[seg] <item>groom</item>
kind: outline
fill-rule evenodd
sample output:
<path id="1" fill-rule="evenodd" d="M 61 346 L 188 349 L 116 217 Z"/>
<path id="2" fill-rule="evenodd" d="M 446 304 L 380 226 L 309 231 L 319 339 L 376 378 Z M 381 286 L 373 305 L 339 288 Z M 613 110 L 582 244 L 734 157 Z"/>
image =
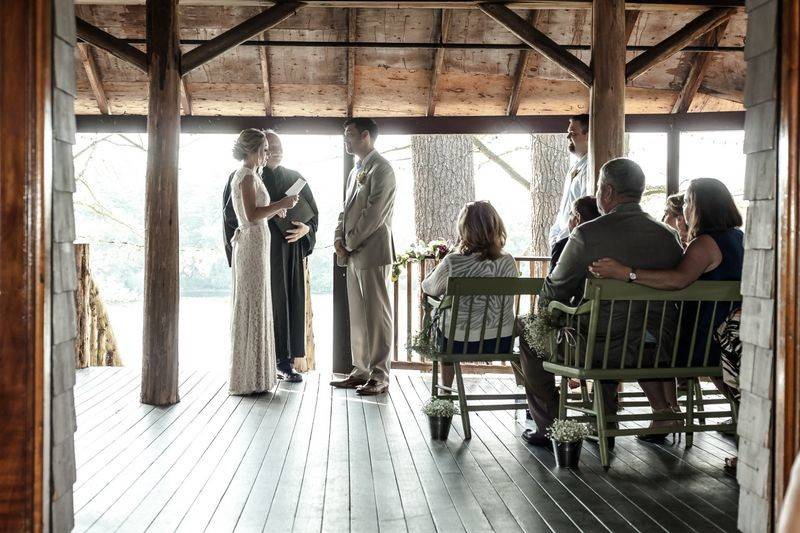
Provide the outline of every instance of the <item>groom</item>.
<path id="1" fill-rule="evenodd" d="M 385 393 L 389 386 L 389 365 L 392 331 L 391 310 L 387 282 L 394 253 L 391 228 L 395 190 L 395 177 L 391 165 L 373 148 L 378 132 L 377 124 L 369 118 L 351 118 L 344 123 L 344 141 L 346 152 L 359 158 L 349 175 L 344 206 L 339 216 L 334 243 L 338 264 L 346 267 L 352 360 L 354 368 L 347 378 L 330 382 L 333 387 L 354 388 L 359 395 L 375 395 Z"/>

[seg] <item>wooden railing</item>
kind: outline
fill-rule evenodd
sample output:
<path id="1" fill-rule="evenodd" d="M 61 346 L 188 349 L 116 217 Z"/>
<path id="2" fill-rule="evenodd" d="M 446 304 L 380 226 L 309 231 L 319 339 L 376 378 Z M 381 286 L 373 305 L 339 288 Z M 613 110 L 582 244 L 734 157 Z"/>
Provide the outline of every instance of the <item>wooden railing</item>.
<path id="1" fill-rule="evenodd" d="M 437 263 L 432 257 L 416 263 L 409 262 L 405 272 L 393 285 L 393 344 L 392 367 L 399 368 L 430 370 L 431 364 L 408 348 L 413 335 L 420 330 L 423 318 L 421 282 Z M 521 276 L 528 277 L 546 277 L 549 266 L 550 257 L 519 256 L 514 258 Z M 507 364 L 487 364 L 462 365 L 462 369 L 467 372 L 511 372 Z M 530 306 L 530 300 L 516 298 L 515 303 L 515 311 L 516 315 L 527 313 Z M 402 299 L 401 293 L 405 293 Z"/>

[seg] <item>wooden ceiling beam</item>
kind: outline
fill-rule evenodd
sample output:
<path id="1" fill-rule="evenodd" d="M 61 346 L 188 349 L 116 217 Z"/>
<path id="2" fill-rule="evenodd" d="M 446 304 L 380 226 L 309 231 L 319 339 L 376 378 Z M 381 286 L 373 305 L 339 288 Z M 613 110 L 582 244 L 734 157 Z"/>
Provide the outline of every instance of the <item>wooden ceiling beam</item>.
<path id="1" fill-rule="evenodd" d="M 691 67 L 680 93 L 672 109 L 672 113 L 684 113 L 688 112 L 695 97 L 698 92 L 705 77 L 712 58 L 712 54 L 693 54 L 691 60 Z M 724 35 L 730 21 L 726 20 L 705 36 L 705 43 L 709 45 L 718 45 Z"/>
<path id="2" fill-rule="evenodd" d="M 191 116 L 193 114 L 192 107 L 192 98 L 187 85 L 185 78 L 181 78 L 180 88 L 181 106 L 185 115 Z"/>
<path id="3" fill-rule="evenodd" d="M 632 34 L 638 21 L 641 11 L 637 10 L 628 10 L 625 14 L 625 44 L 629 43 Z"/>
<path id="4" fill-rule="evenodd" d="M 355 69 L 356 49 L 352 48 L 347 48 L 347 64 L 346 81 L 347 85 L 346 96 L 346 112 L 348 117 L 352 117 L 353 113 L 355 86 Z M 355 42 L 357 35 L 357 11 L 354 7 L 348 10 L 347 26 L 348 34 L 348 42 Z"/>
<path id="5" fill-rule="evenodd" d="M 443 67 L 445 49 L 437 48 L 434 54 L 433 65 L 429 87 L 427 111 L 427 116 L 432 116 L 435 114 L 436 100 L 438 89 L 439 78 Z M 451 15 L 449 11 L 443 10 L 439 10 L 438 38 L 434 40 L 443 43 L 448 39 Z"/>
<path id="6" fill-rule="evenodd" d="M 297 10 L 303 6 L 304 2 L 286 2 L 276 4 L 259 14 L 248 19 L 204 44 L 185 53 L 182 59 L 181 74 L 184 75 L 237 46 L 248 39 L 273 27 L 294 14 Z"/>
<path id="7" fill-rule="evenodd" d="M 515 116 L 518 112 L 520 101 L 520 95 L 523 84 L 527 76 L 527 72 L 530 66 L 530 59 L 534 52 L 530 49 L 521 51 L 514 76 L 514 81 L 507 106 L 507 115 L 511 116 Z M 530 25 L 535 27 L 539 12 L 535 10 L 531 10 L 528 15 L 528 21 Z"/>
<path id="8" fill-rule="evenodd" d="M 78 43 L 77 47 L 94 96 L 101 114 L 106 115 L 111 114 L 108 102 L 99 74 L 97 66 L 88 44 L 84 43 Z"/>
<path id="9" fill-rule="evenodd" d="M 546 35 L 532 26 L 524 19 L 504 5 L 488 3 L 480 3 L 479 7 L 483 12 L 506 28 L 529 46 L 558 65 L 587 87 L 592 87 L 592 73 L 590 67 L 560 45 L 556 43 Z"/>
<path id="10" fill-rule="evenodd" d="M 477 0 L 311 0 L 305 0 L 307 5 L 314 7 L 410 9 L 476 9 L 481 2 Z M 639 0 L 626 3 L 626 10 L 637 10 L 683 12 L 700 11 L 710 8 L 744 8 L 745 0 Z M 592 0 L 513 0 L 504 5 L 514 9 L 591 9 Z M 267 3 L 263 0 L 180 0 L 180 6 L 239 6 L 262 7 Z M 146 0 L 75 0 L 75 5 L 143 5 Z"/>
<path id="11" fill-rule="evenodd" d="M 76 33 L 78 38 L 85 42 L 93 45 L 106 51 L 116 57 L 129 63 L 138 69 L 144 72 L 148 72 L 148 63 L 146 54 L 140 50 L 83 20 L 76 17 Z"/>
<path id="12" fill-rule="evenodd" d="M 651 49 L 632 59 L 626 66 L 626 80 L 630 82 L 657 64 L 669 58 L 693 41 L 728 19 L 735 13 L 734 9 L 728 8 L 724 9 L 710 9 L 690 22 L 680 30 L 660 42 Z"/>
<path id="13" fill-rule="evenodd" d="M 269 54 L 267 46 L 258 47 L 261 72 L 263 91 L 263 96 L 265 111 L 265 116 L 272 116 L 271 86 L 270 81 Z M 267 38 L 266 31 L 262 37 L 266 40 Z"/>

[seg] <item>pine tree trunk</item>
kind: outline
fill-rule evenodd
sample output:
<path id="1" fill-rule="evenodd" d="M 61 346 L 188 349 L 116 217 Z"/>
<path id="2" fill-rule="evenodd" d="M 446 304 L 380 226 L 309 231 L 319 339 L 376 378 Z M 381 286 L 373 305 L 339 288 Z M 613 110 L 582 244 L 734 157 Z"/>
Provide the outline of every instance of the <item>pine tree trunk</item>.
<path id="1" fill-rule="evenodd" d="M 466 203 L 474 200 L 475 194 L 472 144 L 469 137 L 464 135 L 417 135 L 412 137 L 412 161 L 414 184 L 414 208 L 415 234 L 417 239 L 426 242 L 436 239 L 444 239 L 452 243 L 457 240 L 456 222 L 458 213 Z"/>
<path id="2" fill-rule="evenodd" d="M 531 150 L 532 176 L 530 189 L 532 210 L 531 231 L 531 254 L 537 256 L 550 256 L 550 247 L 548 241 L 549 232 L 557 214 L 563 188 L 564 180 L 570 165 L 570 159 L 565 134 L 532 134 L 531 139 Z"/>

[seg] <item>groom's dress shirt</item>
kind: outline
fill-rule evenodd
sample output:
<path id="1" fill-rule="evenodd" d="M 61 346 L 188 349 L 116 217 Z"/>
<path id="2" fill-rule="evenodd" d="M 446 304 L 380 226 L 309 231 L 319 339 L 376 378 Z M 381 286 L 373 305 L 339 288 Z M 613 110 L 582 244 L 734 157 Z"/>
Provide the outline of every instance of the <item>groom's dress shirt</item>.
<path id="1" fill-rule="evenodd" d="M 587 179 L 588 167 L 587 163 L 588 157 L 584 154 L 570 169 L 566 176 L 558 213 L 549 233 L 549 245 L 551 249 L 559 241 L 569 236 L 569 220 L 571 216 L 573 202 L 587 194 Z"/>

